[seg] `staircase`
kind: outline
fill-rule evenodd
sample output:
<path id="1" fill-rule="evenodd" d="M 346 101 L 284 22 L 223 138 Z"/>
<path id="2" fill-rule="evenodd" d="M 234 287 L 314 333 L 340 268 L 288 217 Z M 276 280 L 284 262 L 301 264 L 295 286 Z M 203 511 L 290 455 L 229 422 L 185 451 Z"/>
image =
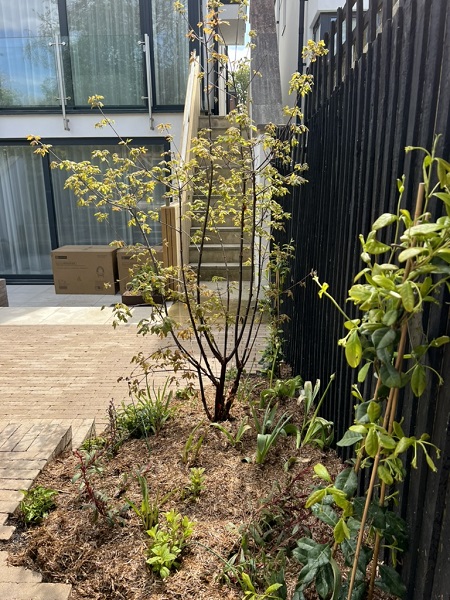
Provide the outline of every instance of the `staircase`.
<path id="1" fill-rule="evenodd" d="M 225 219 L 225 223 L 217 227 L 217 232 L 208 232 L 208 240 L 204 243 L 200 276 L 202 282 L 212 281 L 213 276 L 222 277 L 228 281 L 238 281 L 240 277 L 240 228 L 235 226 L 231 219 Z M 199 116 L 199 129 L 212 128 L 212 138 L 215 139 L 226 131 L 230 125 L 226 117 L 213 117 Z M 191 226 L 191 241 L 189 249 L 189 265 L 197 271 L 199 255 L 199 245 L 191 242 L 194 235 L 201 232 L 201 223 L 193 218 Z M 250 281 L 250 266 L 243 266 L 243 280 Z M 244 261 L 251 257 L 249 248 L 244 248 Z M 220 173 L 226 176 L 226 169 Z"/>

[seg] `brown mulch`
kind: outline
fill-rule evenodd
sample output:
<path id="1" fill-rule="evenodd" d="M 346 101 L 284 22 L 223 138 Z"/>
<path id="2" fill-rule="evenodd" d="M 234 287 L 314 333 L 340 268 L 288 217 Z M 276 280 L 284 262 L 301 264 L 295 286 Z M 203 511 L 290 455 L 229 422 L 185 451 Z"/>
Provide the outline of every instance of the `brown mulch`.
<path id="1" fill-rule="evenodd" d="M 128 440 L 121 447 L 117 455 L 103 463 L 103 473 L 94 480 L 99 489 L 106 493 L 115 507 L 121 508 L 128 498 L 140 506 L 141 496 L 134 473 L 145 468 L 151 497 L 162 496 L 171 490 L 178 489 L 161 510 L 175 509 L 196 523 L 191 542 L 183 556 L 181 568 L 164 581 L 153 574 L 144 561 L 148 538 L 132 509 L 125 513 L 125 525 L 110 526 L 101 516 L 96 523 L 92 523 L 92 511 L 79 491 L 79 485 L 70 482 L 76 470 L 77 460 L 71 453 L 59 458 L 47 467 L 38 479 L 37 484 L 59 490 L 56 507 L 40 526 L 20 531 L 8 545 L 11 564 L 22 565 L 42 573 L 44 581 L 69 583 L 73 585 L 72 600 L 142 600 L 150 598 L 157 600 L 195 599 L 202 600 L 233 600 L 243 596 L 238 587 L 220 582 L 225 560 L 239 549 L 239 527 L 249 523 L 257 513 L 261 500 L 284 489 L 295 479 L 295 496 L 303 503 L 314 485 L 312 466 L 318 462 L 323 463 L 334 476 L 343 466 L 333 451 L 323 451 L 312 447 L 296 450 L 294 437 L 284 437 L 271 449 L 266 464 L 258 465 L 251 461 L 256 449 L 256 434 L 248 406 L 237 402 L 233 410 L 233 421 L 223 424 L 234 432 L 245 415 L 253 428 L 245 433 L 241 447 L 232 448 L 222 433 L 208 425 L 199 400 L 192 399 L 177 402 L 176 414 L 158 435 L 149 438 L 148 447 L 144 440 Z M 184 464 L 182 457 L 186 441 L 194 426 L 204 421 L 201 431 L 204 438 L 199 455 L 194 462 Z M 196 500 L 181 492 L 189 482 L 189 468 L 195 466 L 205 468 L 205 489 Z M 305 510 L 302 531 L 310 530 L 317 541 L 328 541 L 332 535 L 330 529 Z M 291 422 L 300 423 L 301 411 L 295 400 L 284 401 L 281 409 L 295 414 Z M 297 459 L 292 468 L 286 471 L 283 466 L 293 455 Z"/>

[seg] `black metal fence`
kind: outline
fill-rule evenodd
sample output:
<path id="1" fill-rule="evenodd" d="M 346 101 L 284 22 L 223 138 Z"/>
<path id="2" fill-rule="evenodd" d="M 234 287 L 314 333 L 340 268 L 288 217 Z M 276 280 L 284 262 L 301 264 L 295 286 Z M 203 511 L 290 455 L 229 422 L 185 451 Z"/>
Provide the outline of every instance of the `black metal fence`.
<path id="1" fill-rule="evenodd" d="M 331 373 L 336 372 L 336 381 L 326 403 L 324 416 L 335 422 L 337 437 L 341 436 L 353 419 L 352 385 L 356 375 L 346 365 L 342 349 L 337 346 L 337 340 L 345 335 L 340 316 L 328 301 L 318 298 L 316 285 L 308 278 L 306 287 L 294 285 L 314 269 L 322 282 L 329 282 L 331 293 L 343 305 L 354 276 L 362 268 L 358 233 L 367 234 L 373 221 L 383 212 L 396 212 L 398 197 L 396 179 L 406 174 L 404 206 L 412 211 L 421 175 L 422 156 L 417 153 L 404 154 L 405 146 L 431 147 L 435 134 L 441 134 L 437 154 L 450 159 L 450 30 L 448 0 L 370 0 L 369 9 L 363 12 L 363 0 L 350 0 L 338 13 L 327 43 L 329 55 L 311 66 L 316 88 L 305 107 L 305 121 L 310 133 L 300 137 L 296 160 L 308 163 L 307 184 L 282 201 L 293 216 L 280 242 L 295 241 L 296 259 L 292 270 L 293 302 L 284 305 L 291 320 L 286 328 L 287 360 L 305 379 L 321 378 L 324 386 Z M 428 432 L 442 451 L 438 473 L 432 473 L 423 464 L 404 484 L 400 512 L 409 522 L 411 546 L 403 565 L 403 577 L 408 586 L 408 599 L 450 599 L 450 350 L 432 354 L 431 363 L 447 380 L 440 388 L 435 379 L 419 400 L 405 394 L 400 408 L 406 416 L 405 425 L 410 434 Z M 429 309 L 424 314 L 423 327 L 430 337 L 449 333 L 447 296 L 440 306 Z"/>

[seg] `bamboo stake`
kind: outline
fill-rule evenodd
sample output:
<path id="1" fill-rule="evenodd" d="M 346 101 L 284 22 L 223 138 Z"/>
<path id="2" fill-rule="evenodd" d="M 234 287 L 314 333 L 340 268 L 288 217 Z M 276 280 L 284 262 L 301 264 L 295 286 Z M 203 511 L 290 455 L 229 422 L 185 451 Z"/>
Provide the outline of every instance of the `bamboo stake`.
<path id="1" fill-rule="evenodd" d="M 368 600 L 372 600 L 373 597 L 377 565 L 381 542 L 380 534 L 377 531 L 374 545 L 372 567 L 368 593 Z M 408 322 L 406 319 L 402 325 L 401 336 L 395 368 L 399 371 L 401 370 L 405 351 Z M 391 435 L 393 429 L 393 425 L 397 408 L 399 392 L 397 387 L 389 416 L 388 424 L 386 422 L 387 412 L 386 412 L 383 425 Z M 419 218 L 422 213 L 425 188 L 424 183 L 420 183 L 416 200 L 414 219 L 414 224 L 417 224 Z M 386 485 L 383 481 L 381 484 L 380 493 L 379 505 L 383 507 L 386 493 Z M 413 259 L 408 259 L 403 277 L 403 283 L 407 278 L 412 268 L 413 264 Z"/>
<path id="2" fill-rule="evenodd" d="M 362 519 L 352 568 L 347 600 L 351 600 L 353 590 L 355 581 L 359 557 L 364 535 L 364 530 L 373 493 L 377 476 L 377 470 L 381 454 L 381 448 L 379 448 L 375 457 L 374 461 Z M 391 434 L 397 408 L 399 392 L 399 388 L 391 388 L 387 404 L 383 421 L 383 426 Z M 408 325 L 406 318 L 402 325 L 400 338 L 395 366 L 397 371 L 401 371 L 406 344 Z M 371 578 L 369 587 L 368 600 L 372 600 L 380 545 L 381 540 L 379 534 L 377 533 L 373 552 Z M 414 223 L 416 223 L 422 211 L 425 187 L 422 182 L 419 186 L 416 202 L 414 218 Z M 412 268 L 413 261 L 408 259 L 402 281 L 405 282 Z M 380 493 L 380 505 L 384 504 L 386 485 L 382 482 Z"/>

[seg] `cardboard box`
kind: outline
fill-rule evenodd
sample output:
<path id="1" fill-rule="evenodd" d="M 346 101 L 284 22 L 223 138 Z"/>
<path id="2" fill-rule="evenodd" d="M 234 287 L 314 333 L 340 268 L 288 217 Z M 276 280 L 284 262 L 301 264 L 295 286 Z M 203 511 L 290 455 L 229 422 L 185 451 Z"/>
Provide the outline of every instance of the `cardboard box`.
<path id="1" fill-rule="evenodd" d="M 118 276 L 120 293 L 123 294 L 127 291 L 127 284 L 132 280 L 132 275 L 130 272 L 134 265 L 148 261 L 151 261 L 148 250 L 143 247 L 141 251 L 138 247 L 134 247 L 130 248 L 120 248 L 117 252 Z M 156 247 L 152 248 L 157 252 L 155 257 L 157 261 L 162 261 L 162 247 Z"/>
<path id="2" fill-rule="evenodd" d="M 56 294 L 80 294 L 113 295 L 117 292 L 117 249 L 107 245 L 91 246 L 71 246 L 67 245 L 52 251 L 51 255 L 55 289 Z"/>

